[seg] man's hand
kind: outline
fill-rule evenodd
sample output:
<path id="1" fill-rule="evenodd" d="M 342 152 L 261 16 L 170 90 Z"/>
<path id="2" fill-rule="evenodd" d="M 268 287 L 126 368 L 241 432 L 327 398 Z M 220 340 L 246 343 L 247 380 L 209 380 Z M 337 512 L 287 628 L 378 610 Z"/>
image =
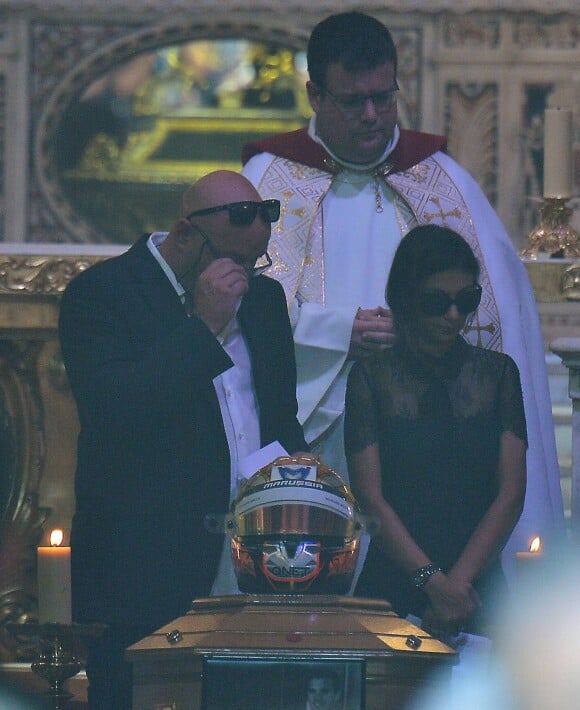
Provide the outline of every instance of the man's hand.
<path id="1" fill-rule="evenodd" d="M 373 353 L 391 347 L 395 339 L 392 316 L 390 311 L 383 307 L 379 306 L 372 309 L 358 309 L 353 324 L 350 346 L 348 355 L 350 359 L 361 359 L 367 357 Z"/>
<path id="2" fill-rule="evenodd" d="M 244 268 L 228 258 L 221 258 L 213 261 L 208 266 L 199 276 L 194 286 L 193 297 L 194 302 L 193 313 L 205 323 L 214 335 L 218 335 L 234 316 L 239 299 L 248 290 L 249 284 L 248 274 Z"/>

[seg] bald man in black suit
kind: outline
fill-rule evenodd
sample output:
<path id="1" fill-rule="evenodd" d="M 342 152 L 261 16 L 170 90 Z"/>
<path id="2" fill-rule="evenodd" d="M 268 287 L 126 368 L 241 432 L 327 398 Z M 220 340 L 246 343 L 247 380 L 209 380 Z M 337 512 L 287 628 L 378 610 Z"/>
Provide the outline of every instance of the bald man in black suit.
<path id="1" fill-rule="evenodd" d="M 247 447 L 254 450 L 277 439 L 289 453 L 308 450 L 296 414 L 294 345 L 282 286 L 259 272 L 270 261 L 266 252 L 272 224 L 279 216 L 277 200 L 263 202 L 253 186 L 240 174 L 220 170 L 199 180 L 184 195 L 181 215 L 169 232 L 143 236 L 125 254 L 95 265 L 70 283 L 61 301 L 60 332 L 63 357 L 80 417 L 76 487 L 76 512 L 71 535 L 74 621 L 107 623 L 109 629 L 101 639 L 90 642 L 88 666 L 90 708 L 130 708 L 130 669 L 122 660 L 125 647 L 188 611 L 192 598 L 210 595 L 225 538 L 205 530 L 205 515 L 228 510 L 235 465 Z M 237 404 L 231 405 L 232 383 Z"/>

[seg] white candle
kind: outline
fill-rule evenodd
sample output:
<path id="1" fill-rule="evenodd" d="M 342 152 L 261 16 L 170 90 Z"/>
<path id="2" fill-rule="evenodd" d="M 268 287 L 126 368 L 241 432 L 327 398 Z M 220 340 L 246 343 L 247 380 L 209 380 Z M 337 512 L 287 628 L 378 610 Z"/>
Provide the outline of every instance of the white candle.
<path id="1" fill-rule="evenodd" d="M 71 601 L 70 547 L 62 546 L 63 536 L 62 530 L 53 530 L 51 534 L 51 546 L 37 547 L 37 573 L 38 589 L 39 623 L 57 623 L 72 624 Z"/>
<path id="2" fill-rule="evenodd" d="M 521 581 L 526 581 L 526 575 L 534 575 L 539 573 L 538 568 L 544 564 L 544 555 L 540 536 L 536 536 L 530 541 L 529 550 L 525 552 L 516 552 L 516 566 L 517 574 Z"/>
<path id="3" fill-rule="evenodd" d="M 555 108 L 545 110 L 544 119 L 544 198 L 569 198 L 572 194 L 572 113 L 571 109 Z"/>

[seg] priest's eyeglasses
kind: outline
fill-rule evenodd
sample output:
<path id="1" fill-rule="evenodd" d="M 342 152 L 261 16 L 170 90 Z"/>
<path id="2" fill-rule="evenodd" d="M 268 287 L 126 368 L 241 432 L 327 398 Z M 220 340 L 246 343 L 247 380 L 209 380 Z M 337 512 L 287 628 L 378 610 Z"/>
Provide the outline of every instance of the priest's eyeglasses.
<path id="1" fill-rule="evenodd" d="M 279 218 L 280 214 L 280 201 L 276 199 L 271 199 L 260 202 L 245 201 L 226 204 L 194 211 L 187 215 L 186 219 L 189 220 L 194 217 L 203 216 L 227 210 L 230 223 L 235 226 L 248 226 L 252 224 L 258 214 L 264 223 L 268 224 L 276 222 Z"/>
<path id="2" fill-rule="evenodd" d="M 345 116 L 351 117 L 355 117 L 361 114 L 369 100 L 372 102 L 377 113 L 385 113 L 392 109 L 396 100 L 396 95 L 399 90 L 399 86 L 396 80 L 394 85 L 390 90 L 368 94 L 335 94 L 325 87 L 324 92 L 328 94 L 337 107 L 342 111 Z"/>
<path id="3" fill-rule="evenodd" d="M 418 303 L 419 309 L 424 316 L 442 316 L 446 314 L 451 306 L 455 305 L 460 315 L 465 316 L 475 311 L 480 304 L 482 293 L 482 287 L 478 284 L 467 287 L 458 292 L 454 298 L 445 292 L 440 290 L 425 290 L 420 293 L 418 297 Z"/>

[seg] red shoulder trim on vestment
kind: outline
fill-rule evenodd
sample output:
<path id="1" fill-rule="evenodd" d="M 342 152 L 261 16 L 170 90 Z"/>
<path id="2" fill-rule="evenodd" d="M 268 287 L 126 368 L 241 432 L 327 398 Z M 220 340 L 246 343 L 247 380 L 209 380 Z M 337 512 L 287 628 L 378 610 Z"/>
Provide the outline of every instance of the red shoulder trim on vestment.
<path id="1" fill-rule="evenodd" d="M 242 161 L 244 165 L 254 156 L 264 151 L 327 172 L 332 172 L 332 158 L 321 145 L 312 140 L 308 135 L 306 127 L 288 133 L 280 134 L 246 144 L 242 151 Z M 400 172 L 406 170 L 420 162 L 439 150 L 445 150 L 447 146 L 447 139 L 443 136 L 401 129 L 399 142 L 389 158 L 393 161 L 394 166 L 391 172 Z"/>

